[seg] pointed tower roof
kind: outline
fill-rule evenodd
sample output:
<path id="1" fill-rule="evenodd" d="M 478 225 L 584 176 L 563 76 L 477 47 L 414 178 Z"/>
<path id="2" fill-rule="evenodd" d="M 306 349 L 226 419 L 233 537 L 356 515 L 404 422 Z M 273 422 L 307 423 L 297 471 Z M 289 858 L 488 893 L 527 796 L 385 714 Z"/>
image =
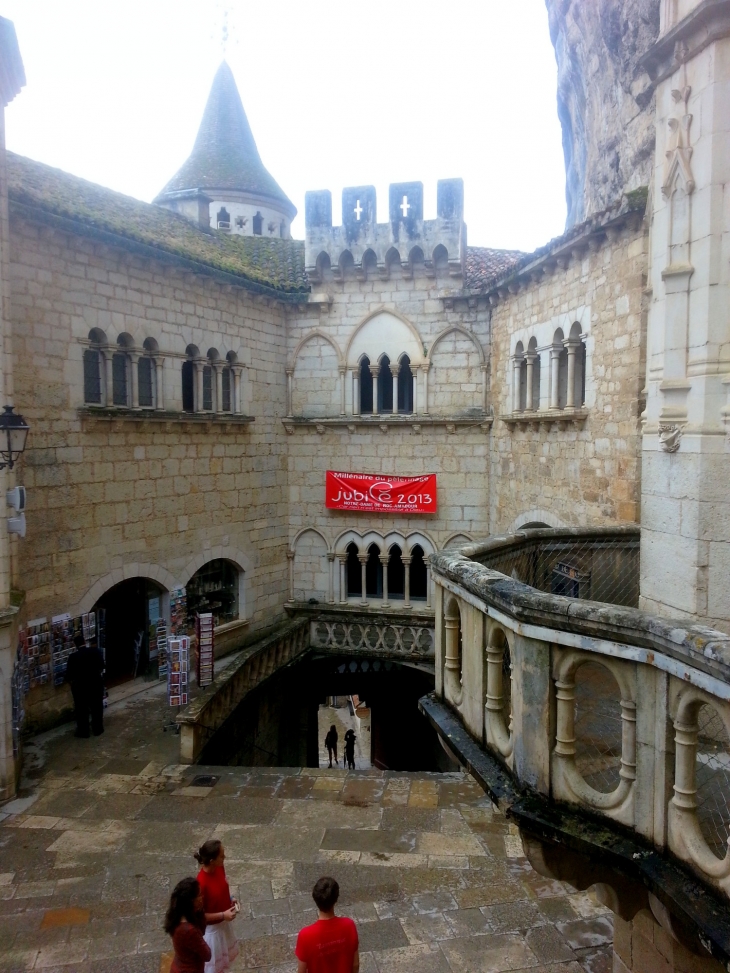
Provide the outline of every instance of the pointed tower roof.
<path id="1" fill-rule="evenodd" d="M 297 210 L 262 163 L 231 69 L 224 60 L 216 73 L 191 155 L 154 201 L 160 202 L 174 194 L 202 188 L 209 196 L 216 190 L 240 192 L 268 198 L 295 214 Z"/>

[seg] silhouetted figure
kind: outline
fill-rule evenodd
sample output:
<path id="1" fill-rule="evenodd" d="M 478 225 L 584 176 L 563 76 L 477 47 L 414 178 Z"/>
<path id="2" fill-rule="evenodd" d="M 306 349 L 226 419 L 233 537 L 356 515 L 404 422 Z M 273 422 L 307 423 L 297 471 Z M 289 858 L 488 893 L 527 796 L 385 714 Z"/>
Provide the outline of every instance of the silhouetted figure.
<path id="1" fill-rule="evenodd" d="M 100 650 L 87 646 L 82 636 L 78 633 L 74 638 L 75 650 L 68 658 L 66 678 L 70 682 L 74 703 L 77 728 L 75 733 L 77 737 L 89 738 L 89 716 L 94 735 L 99 735 L 104 732 L 103 721 L 103 698 L 104 686 L 103 681 L 104 661 Z"/>
<path id="2" fill-rule="evenodd" d="M 332 762 L 334 757 L 335 764 L 337 764 L 337 751 L 338 735 L 335 725 L 332 725 L 325 738 L 325 745 L 328 751 L 329 757 L 329 768 L 332 768 L 333 764 Z"/>
<path id="3" fill-rule="evenodd" d="M 344 757 L 346 765 L 348 769 L 355 769 L 355 759 L 354 754 L 356 735 L 352 729 L 348 729 L 344 738 Z"/>

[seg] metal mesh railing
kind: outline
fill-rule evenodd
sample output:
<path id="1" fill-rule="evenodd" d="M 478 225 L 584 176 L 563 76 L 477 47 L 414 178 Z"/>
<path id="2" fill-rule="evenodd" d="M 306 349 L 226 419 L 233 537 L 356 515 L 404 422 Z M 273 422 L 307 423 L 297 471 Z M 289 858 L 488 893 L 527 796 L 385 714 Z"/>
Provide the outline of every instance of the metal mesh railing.
<path id="1" fill-rule="evenodd" d="M 478 555 L 475 559 L 485 566 L 544 592 L 628 607 L 638 607 L 639 589 L 639 535 L 621 534 L 614 536 L 587 536 L 584 540 L 570 536 L 563 538 L 548 535 L 554 532 L 547 532 L 545 537 L 516 535 L 512 543 Z"/>
<path id="2" fill-rule="evenodd" d="M 575 696 L 576 767 L 584 779 L 594 790 L 604 793 L 611 793 L 619 785 L 622 747 L 622 726 L 619 688 L 612 674 L 603 666 L 597 663 L 588 662 L 580 666 L 576 673 Z"/>
<path id="3" fill-rule="evenodd" d="M 713 853 L 723 859 L 728 849 L 728 837 L 730 833 L 730 738 L 724 723 L 714 707 L 705 704 L 700 707 L 698 714 L 698 742 L 696 772 L 697 794 L 697 815 L 702 833 Z"/>
<path id="4" fill-rule="evenodd" d="M 509 731 L 512 713 L 512 671 L 510 647 L 505 639 L 502 661 L 502 710 L 505 726 Z"/>

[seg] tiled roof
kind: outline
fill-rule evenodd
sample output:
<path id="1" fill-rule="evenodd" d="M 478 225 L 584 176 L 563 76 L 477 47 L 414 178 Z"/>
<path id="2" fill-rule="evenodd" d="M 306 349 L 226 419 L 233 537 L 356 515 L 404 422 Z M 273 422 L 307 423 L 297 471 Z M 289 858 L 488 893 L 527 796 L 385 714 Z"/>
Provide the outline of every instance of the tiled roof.
<path id="1" fill-rule="evenodd" d="M 227 63 L 223 62 L 216 73 L 191 155 L 160 193 L 157 201 L 170 194 L 193 189 L 202 189 L 208 192 L 232 190 L 268 197 L 295 215 L 296 209 L 263 165 L 239 95 L 233 74 Z"/>
<path id="2" fill-rule="evenodd" d="M 304 268 L 304 242 L 250 236 L 228 235 L 216 230 L 205 230 L 167 209 L 140 201 L 48 166 L 9 152 L 7 157 L 10 206 L 27 208 L 41 218 L 63 221 L 74 231 L 109 238 L 111 242 L 131 248 L 142 247 L 181 260 L 198 272 L 220 274 L 239 279 L 239 283 L 252 289 L 291 299 L 298 294 L 303 300 L 309 288 Z"/>
<path id="3" fill-rule="evenodd" d="M 466 265 L 465 288 L 472 290 L 484 290 L 489 288 L 493 282 L 499 279 L 512 269 L 527 255 L 522 251 L 503 250 L 480 247 L 467 247 L 466 258 Z"/>

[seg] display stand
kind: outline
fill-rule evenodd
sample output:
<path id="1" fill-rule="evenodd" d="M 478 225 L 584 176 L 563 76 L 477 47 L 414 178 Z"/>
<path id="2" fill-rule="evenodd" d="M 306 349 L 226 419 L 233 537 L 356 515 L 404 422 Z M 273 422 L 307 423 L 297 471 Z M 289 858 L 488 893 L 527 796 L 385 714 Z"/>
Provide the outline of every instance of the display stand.
<path id="1" fill-rule="evenodd" d="M 155 655 L 158 665 L 158 679 L 166 678 L 168 674 L 168 643 L 167 624 L 164 618 L 159 618 L 156 624 L 154 641 L 155 647 Z M 153 658 L 151 651 L 149 656 Z"/>
<path id="2" fill-rule="evenodd" d="M 177 708 L 178 712 L 180 708 L 188 703 L 189 648 L 191 640 L 186 636 L 170 638 L 167 642 L 167 682 L 168 704 Z M 179 726 L 175 720 L 170 720 L 163 727 L 163 732 L 170 728 L 179 734 Z"/>
<path id="3" fill-rule="evenodd" d="M 197 666 L 197 677 L 198 685 L 203 688 L 211 684 L 214 678 L 214 625 L 212 612 L 197 615 L 196 622 L 196 630 L 198 647 Z"/>

